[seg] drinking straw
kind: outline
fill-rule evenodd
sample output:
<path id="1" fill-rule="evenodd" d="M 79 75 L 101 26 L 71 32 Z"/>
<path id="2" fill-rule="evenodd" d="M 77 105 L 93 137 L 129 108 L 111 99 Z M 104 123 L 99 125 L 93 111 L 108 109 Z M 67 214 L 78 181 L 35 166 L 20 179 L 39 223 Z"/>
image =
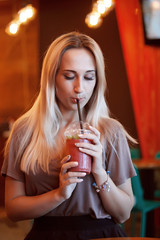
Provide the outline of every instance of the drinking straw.
<path id="1" fill-rule="evenodd" d="M 80 109 L 79 99 L 77 99 L 77 106 L 78 110 L 79 120 L 81 131 L 82 134 L 83 132 L 83 123 Z"/>

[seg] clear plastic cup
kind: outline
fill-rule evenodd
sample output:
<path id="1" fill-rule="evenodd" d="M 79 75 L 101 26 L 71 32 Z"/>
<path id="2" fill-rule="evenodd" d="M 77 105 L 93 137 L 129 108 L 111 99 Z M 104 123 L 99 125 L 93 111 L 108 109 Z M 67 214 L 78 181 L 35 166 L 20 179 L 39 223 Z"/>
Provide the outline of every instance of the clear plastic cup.
<path id="1" fill-rule="evenodd" d="M 89 155 L 85 153 L 80 152 L 80 150 L 75 145 L 75 143 L 84 142 L 91 143 L 91 140 L 87 139 L 83 139 L 79 138 L 78 134 L 82 134 L 86 133 L 89 134 L 91 133 L 89 129 L 88 128 L 89 125 L 86 123 L 83 124 L 83 129 L 84 130 L 80 129 L 80 125 L 79 122 L 74 122 L 67 128 L 64 134 L 66 142 L 66 155 L 70 155 L 71 156 L 70 161 L 77 161 L 79 166 L 70 168 L 69 171 L 80 172 L 84 172 L 88 175 L 91 171 L 91 167 L 92 157 Z"/>

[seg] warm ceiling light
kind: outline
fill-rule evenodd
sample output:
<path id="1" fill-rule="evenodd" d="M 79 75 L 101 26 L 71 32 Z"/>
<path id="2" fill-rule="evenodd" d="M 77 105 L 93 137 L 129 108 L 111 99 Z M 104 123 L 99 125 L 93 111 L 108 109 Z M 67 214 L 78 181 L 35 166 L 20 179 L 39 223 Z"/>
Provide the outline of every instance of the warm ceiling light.
<path id="1" fill-rule="evenodd" d="M 95 28 L 99 27 L 102 23 L 102 17 L 105 17 L 110 10 L 114 7 L 114 0 L 98 0 L 93 4 L 92 8 L 92 12 L 87 15 L 85 19 L 85 23 L 91 28 Z"/>
<path id="2" fill-rule="evenodd" d="M 34 18 L 36 14 L 36 10 L 31 4 L 27 4 L 29 5 L 25 5 L 27 6 L 21 9 L 20 10 L 16 15 L 14 20 L 8 24 L 5 30 L 7 34 L 12 35 L 18 34 L 17 33 L 21 24 L 23 24 Z"/>
<path id="3" fill-rule="evenodd" d="M 98 6 L 96 6 L 97 10 L 98 13 L 102 15 L 105 13 L 106 9 L 106 7 L 103 0 L 99 0 L 99 2 L 98 0 L 96 5 Z"/>
<path id="4" fill-rule="evenodd" d="M 9 27 L 10 32 L 13 34 L 17 33 L 19 26 L 17 23 L 12 23 Z"/>
<path id="5" fill-rule="evenodd" d="M 101 24 L 102 23 L 102 19 L 100 18 L 100 14 L 96 12 L 91 12 L 91 13 L 87 15 L 85 21 L 88 26 L 88 27 L 95 28 L 99 27 Z"/>
<path id="6" fill-rule="evenodd" d="M 28 19 L 34 18 L 32 17 L 35 16 L 36 10 L 33 6 L 32 8 L 32 6 L 30 3 L 28 6 L 27 4 L 26 10 L 26 14 Z"/>
<path id="7" fill-rule="evenodd" d="M 112 6 L 113 2 L 113 0 L 103 0 L 105 7 L 109 8 L 110 7 Z"/>
<path id="8" fill-rule="evenodd" d="M 20 12 L 19 13 L 19 20 L 21 23 L 25 23 L 27 21 L 27 17 L 25 11 L 24 10 Z"/>
<path id="9" fill-rule="evenodd" d="M 36 11 L 34 7 L 33 8 L 31 4 L 27 5 L 27 6 L 23 8 L 18 12 L 19 20 L 21 23 L 25 23 L 28 19 L 32 19 L 35 15 Z"/>
<path id="10" fill-rule="evenodd" d="M 16 35 L 18 33 L 19 27 L 20 25 L 18 21 L 13 21 L 11 22 L 7 25 L 6 30 L 5 30 L 7 34 L 12 35 Z"/>

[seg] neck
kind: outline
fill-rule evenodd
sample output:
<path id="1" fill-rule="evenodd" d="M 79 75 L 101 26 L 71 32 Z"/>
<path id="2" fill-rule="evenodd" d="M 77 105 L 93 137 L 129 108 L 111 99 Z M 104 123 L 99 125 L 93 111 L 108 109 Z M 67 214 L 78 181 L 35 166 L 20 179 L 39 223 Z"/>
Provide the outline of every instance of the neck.
<path id="1" fill-rule="evenodd" d="M 75 112 L 71 114 L 66 113 L 68 114 L 63 114 L 62 126 L 65 127 L 69 125 L 71 123 L 75 121 L 79 121 L 78 113 L 76 112 Z"/>

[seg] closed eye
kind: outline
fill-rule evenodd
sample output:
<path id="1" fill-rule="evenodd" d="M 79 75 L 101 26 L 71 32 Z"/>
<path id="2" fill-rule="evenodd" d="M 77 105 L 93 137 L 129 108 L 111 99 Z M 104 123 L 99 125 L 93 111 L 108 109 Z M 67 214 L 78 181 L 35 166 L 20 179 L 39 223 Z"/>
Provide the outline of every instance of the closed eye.
<path id="1" fill-rule="evenodd" d="M 87 80 L 94 80 L 95 79 L 94 75 L 93 77 L 83 77 Z"/>
<path id="2" fill-rule="evenodd" d="M 73 80 L 74 78 L 74 76 L 68 76 L 64 75 L 64 78 L 68 80 Z"/>
<path id="3" fill-rule="evenodd" d="M 95 74 L 93 73 L 87 73 L 84 77 L 84 79 L 89 80 L 95 80 Z"/>

